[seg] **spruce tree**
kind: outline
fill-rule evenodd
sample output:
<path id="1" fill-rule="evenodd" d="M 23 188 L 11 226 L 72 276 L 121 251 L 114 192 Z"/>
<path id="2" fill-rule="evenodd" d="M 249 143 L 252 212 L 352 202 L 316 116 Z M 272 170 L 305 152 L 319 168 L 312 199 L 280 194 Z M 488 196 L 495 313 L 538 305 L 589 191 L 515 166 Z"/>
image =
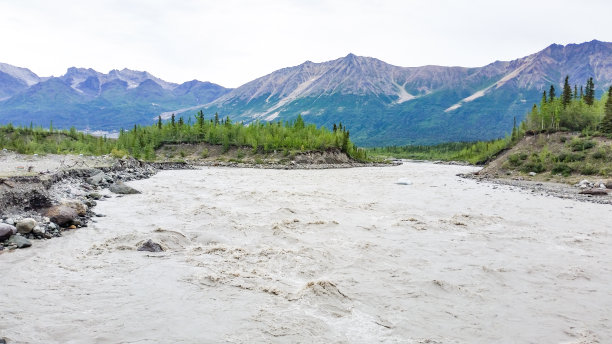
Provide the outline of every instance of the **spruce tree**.
<path id="1" fill-rule="evenodd" d="M 335 133 L 337 130 L 337 126 L 334 122 L 333 127 L 333 132 Z"/>
<path id="2" fill-rule="evenodd" d="M 611 85 L 608 91 L 608 96 L 607 100 L 605 104 L 604 112 L 604 116 L 600 125 L 601 129 L 601 131 L 605 133 L 612 134 L 612 87 Z"/>
<path id="3" fill-rule="evenodd" d="M 593 105 L 594 103 L 595 95 L 593 78 L 592 77 L 588 79 L 585 91 L 584 100 L 587 105 Z"/>
<path id="4" fill-rule="evenodd" d="M 582 100 L 584 96 L 583 90 L 583 86 L 581 85 L 580 89 L 580 93 L 579 98 Z"/>
<path id="5" fill-rule="evenodd" d="M 549 92 L 549 101 L 552 103 L 554 100 L 556 96 L 555 91 L 555 89 L 553 85 L 551 84 Z"/>
<path id="6" fill-rule="evenodd" d="M 162 121 L 161 116 L 158 116 L 158 121 L 157 125 L 158 129 L 160 129 L 161 131 L 162 127 Z"/>
<path id="7" fill-rule="evenodd" d="M 214 123 L 216 127 L 219 123 L 219 118 L 218 113 L 215 113 L 214 119 Z"/>
<path id="8" fill-rule="evenodd" d="M 578 99 L 578 95 L 577 86 L 575 83 L 574 88 L 574 95 L 573 93 L 574 99 Z"/>
<path id="9" fill-rule="evenodd" d="M 562 102 L 564 109 L 568 105 L 570 104 L 572 97 L 572 92 L 571 87 L 569 83 L 569 76 L 566 76 L 564 83 L 562 97 Z"/>
<path id="10" fill-rule="evenodd" d="M 175 114 L 172 114 L 171 117 L 171 124 L 173 128 L 176 126 L 175 119 Z"/>
<path id="11" fill-rule="evenodd" d="M 542 99 L 541 101 L 541 105 L 542 105 L 546 103 L 547 103 L 547 96 L 546 91 L 543 91 Z"/>

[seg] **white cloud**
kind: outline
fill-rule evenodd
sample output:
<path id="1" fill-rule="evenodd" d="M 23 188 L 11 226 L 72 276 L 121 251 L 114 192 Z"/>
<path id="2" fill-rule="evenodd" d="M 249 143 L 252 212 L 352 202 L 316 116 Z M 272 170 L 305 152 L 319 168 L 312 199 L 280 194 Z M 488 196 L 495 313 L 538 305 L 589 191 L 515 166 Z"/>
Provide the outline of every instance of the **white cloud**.
<path id="1" fill-rule="evenodd" d="M 2 47 L 0 61 L 26 67 L 41 75 L 61 75 L 70 66 L 90 67 L 105 72 L 111 69 L 124 67 L 145 70 L 170 81 L 180 82 L 196 78 L 234 87 L 280 68 L 298 64 L 306 60 L 323 61 L 343 56 L 350 52 L 360 55 L 373 56 L 395 65 L 414 66 L 428 64 L 478 66 L 500 59 L 505 60 L 516 58 L 535 52 L 552 43 L 577 43 L 594 39 L 612 41 L 612 29 L 606 16 L 612 9 L 609 1 L 459 1 L 441 0 L 423 1 L 407 0 L 399 1 L 347 0 L 329 1 L 269 0 L 255 1 L 237 0 L 209 1 L 128 0 L 88 1 L 0 0 L 0 43 Z"/>

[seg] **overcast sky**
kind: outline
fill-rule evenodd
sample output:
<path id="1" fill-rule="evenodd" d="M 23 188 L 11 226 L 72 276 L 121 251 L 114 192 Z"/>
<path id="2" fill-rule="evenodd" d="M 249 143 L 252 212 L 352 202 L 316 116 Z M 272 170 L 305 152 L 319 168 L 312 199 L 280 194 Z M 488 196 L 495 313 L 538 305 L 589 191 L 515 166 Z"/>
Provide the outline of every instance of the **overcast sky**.
<path id="1" fill-rule="evenodd" d="M 235 87 L 280 68 L 297 65 L 307 60 L 322 62 L 344 56 L 351 52 L 358 55 L 375 57 L 392 64 L 401 66 L 442 65 L 481 66 L 497 60 L 510 60 L 536 52 L 553 43 L 578 43 L 595 39 L 612 42 L 612 1 L 608 0 L 528 0 L 501 1 L 487 0 L 452 1 L 448 0 L 256 0 L 97 0 L 0 0 L 0 62 L 29 68 L 40 76 L 62 75 L 69 66 L 90 67 L 102 72 L 125 68 L 148 71 L 168 81 L 182 82 L 194 79 L 214 82 L 227 87 Z"/>

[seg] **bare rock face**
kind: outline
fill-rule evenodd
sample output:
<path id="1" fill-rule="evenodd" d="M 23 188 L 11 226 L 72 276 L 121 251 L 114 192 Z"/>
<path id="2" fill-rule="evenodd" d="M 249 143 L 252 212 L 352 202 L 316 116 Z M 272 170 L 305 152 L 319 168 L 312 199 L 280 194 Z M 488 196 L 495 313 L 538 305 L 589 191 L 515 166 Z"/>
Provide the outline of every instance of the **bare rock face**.
<path id="1" fill-rule="evenodd" d="M 22 234 L 26 234 L 31 232 L 37 224 L 36 220 L 35 220 L 31 218 L 27 218 L 18 222 L 16 228 L 17 228 L 17 232 Z"/>
<path id="2" fill-rule="evenodd" d="M 17 232 L 17 231 L 16 227 L 8 224 L 2 223 L 0 223 L 0 241 L 3 241 L 9 239 L 13 234 L 14 236 Z"/>
<path id="3" fill-rule="evenodd" d="M 62 227 L 68 227 L 77 219 L 78 215 L 77 211 L 73 208 L 67 205 L 61 204 L 47 209 L 45 215 L 50 218 L 50 221 Z"/>

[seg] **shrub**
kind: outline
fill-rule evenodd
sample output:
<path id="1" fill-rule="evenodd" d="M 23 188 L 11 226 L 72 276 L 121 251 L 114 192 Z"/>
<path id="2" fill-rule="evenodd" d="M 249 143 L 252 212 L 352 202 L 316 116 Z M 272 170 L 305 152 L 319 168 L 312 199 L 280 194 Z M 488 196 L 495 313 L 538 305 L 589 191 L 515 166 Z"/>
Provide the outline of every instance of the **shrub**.
<path id="1" fill-rule="evenodd" d="M 557 162 L 566 162 L 566 163 L 570 162 L 574 162 L 581 161 L 585 160 L 585 154 L 583 153 L 573 153 L 563 152 L 556 157 Z"/>
<path id="2" fill-rule="evenodd" d="M 524 159 L 521 159 L 521 155 L 518 153 L 514 154 L 513 154 L 508 157 L 508 161 L 510 165 L 516 167 L 521 165 Z"/>
<path id="3" fill-rule="evenodd" d="M 553 167 L 551 171 L 551 174 L 556 175 L 556 174 L 560 174 L 564 176 L 565 177 L 569 176 L 573 171 L 573 169 L 568 165 L 564 163 L 558 163 L 553 166 Z"/>
<path id="4" fill-rule="evenodd" d="M 605 159 L 607 156 L 607 154 L 605 150 L 603 149 L 599 149 L 591 155 L 595 159 Z"/>
<path id="5" fill-rule="evenodd" d="M 114 147 L 111 151 L 111 155 L 116 158 L 124 158 L 124 157 L 129 155 L 127 151 L 115 148 Z"/>
<path id="6" fill-rule="evenodd" d="M 207 158 L 209 156 L 209 152 L 207 148 L 204 148 L 200 153 L 201 158 Z"/>
<path id="7" fill-rule="evenodd" d="M 598 173 L 599 171 L 596 167 L 590 164 L 586 164 L 580 169 L 580 173 L 584 175 L 594 175 Z"/>
<path id="8" fill-rule="evenodd" d="M 594 142 L 590 140 L 586 140 L 575 138 L 569 143 L 569 147 L 574 151 L 582 151 L 587 150 L 595 146 Z"/>

